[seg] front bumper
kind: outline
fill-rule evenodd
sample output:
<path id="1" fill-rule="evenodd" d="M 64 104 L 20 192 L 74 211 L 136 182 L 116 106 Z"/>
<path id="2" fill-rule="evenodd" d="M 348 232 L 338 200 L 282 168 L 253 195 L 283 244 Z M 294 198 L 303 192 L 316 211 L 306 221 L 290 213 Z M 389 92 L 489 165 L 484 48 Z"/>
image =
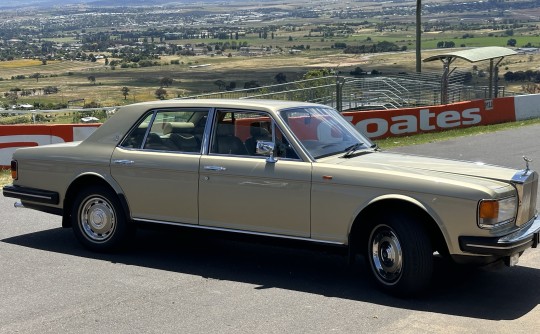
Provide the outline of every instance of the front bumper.
<path id="1" fill-rule="evenodd" d="M 529 248 L 536 248 L 540 242 L 540 218 L 536 215 L 534 218 L 517 231 L 502 237 L 471 237 L 463 236 L 459 238 L 460 249 L 465 252 L 484 255 L 488 255 L 504 257 L 519 253 Z"/>
<path id="2" fill-rule="evenodd" d="M 50 204 L 57 205 L 59 202 L 59 194 L 56 192 L 44 190 L 12 185 L 8 185 L 3 187 L 3 196 L 8 197 L 17 198 L 23 201 L 28 201 L 45 204 Z"/>

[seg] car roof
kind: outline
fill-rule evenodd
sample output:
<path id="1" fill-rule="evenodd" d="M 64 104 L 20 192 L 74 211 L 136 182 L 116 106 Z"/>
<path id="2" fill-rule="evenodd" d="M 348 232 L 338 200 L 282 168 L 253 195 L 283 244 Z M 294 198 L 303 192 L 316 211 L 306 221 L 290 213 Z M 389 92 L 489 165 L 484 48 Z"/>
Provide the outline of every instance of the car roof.
<path id="1" fill-rule="evenodd" d="M 231 108 L 247 109 L 247 108 L 263 110 L 271 110 L 275 111 L 284 109 L 302 107 L 320 107 L 323 105 L 306 102 L 278 100 L 246 99 L 171 99 L 173 100 L 168 100 L 144 102 L 136 104 L 138 106 L 149 106 L 153 108 L 191 107 Z"/>
<path id="2" fill-rule="evenodd" d="M 172 99 L 144 102 L 127 105 L 119 108 L 112 117 L 92 133 L 87 139 L 83 141 L 83 145 L 94 143 L 99 143 L 107 145 L 117 145 L 119 141 L 140 118 L 143 115 L 148 111 L 153 109 L 170 108 L 213 108 L 244 109 L 256 111 L 265 111 L 276 114 L 279 110 L 306 107 L 327 107 L 323 105 L 305 102 L 273 100 L 245 99 Z"/>

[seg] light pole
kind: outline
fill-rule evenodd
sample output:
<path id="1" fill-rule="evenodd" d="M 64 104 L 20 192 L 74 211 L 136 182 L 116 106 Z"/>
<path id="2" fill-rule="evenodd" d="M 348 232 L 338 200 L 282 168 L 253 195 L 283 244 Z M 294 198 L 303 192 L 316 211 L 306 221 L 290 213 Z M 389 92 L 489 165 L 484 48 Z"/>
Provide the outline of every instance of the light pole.
<path id="1" fill-rule="evenodd" d="M 421 71 L 421 0 L 416 0 L 416 72 L 420 73 Z"/>

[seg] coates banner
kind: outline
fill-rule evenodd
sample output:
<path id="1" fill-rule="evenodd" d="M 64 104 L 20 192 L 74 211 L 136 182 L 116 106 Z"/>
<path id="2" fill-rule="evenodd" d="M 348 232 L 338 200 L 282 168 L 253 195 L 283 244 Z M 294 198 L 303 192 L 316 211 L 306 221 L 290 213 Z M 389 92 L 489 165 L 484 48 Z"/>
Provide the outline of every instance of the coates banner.
<path id="1" fill-rule="evenodd" d="M 78 125 L 8 125 L 0 126 L 0 167 L 9 167 L 12 155 L 15 150 L 19 148 L 37 146 L 74 141 L 83 140 L 89 136 L 101 124 L 92 124 Z"/>
<path id="2" fill-rule="evenodd" d="M 414 108 L 371 111 L 348 111 L 342 113 L 344 117 L 370 138 L 379 139 L 394 136 L 402 136 L 446 130 L 450 129 L 515 121 L 516 117 L 513 97 L 506 97 L 489 100 L 478 100 L 445 105 Z"/>

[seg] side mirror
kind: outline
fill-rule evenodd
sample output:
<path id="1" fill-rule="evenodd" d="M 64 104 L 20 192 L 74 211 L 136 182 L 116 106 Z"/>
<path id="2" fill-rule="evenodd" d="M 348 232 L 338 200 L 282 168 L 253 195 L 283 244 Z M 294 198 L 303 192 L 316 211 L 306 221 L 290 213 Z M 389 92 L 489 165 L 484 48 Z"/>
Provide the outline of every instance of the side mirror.
<path id="1" fill-rule="evenodd" d="M 275 147 L 275 143 L 271 141 L 268 141 L 258 140 L 256 144 L 256 154 L 260 155 L 267 156 L 266 162 L 273 163 L 277 162 L 277 159 L 275 159 L 274 154 Z"/>

